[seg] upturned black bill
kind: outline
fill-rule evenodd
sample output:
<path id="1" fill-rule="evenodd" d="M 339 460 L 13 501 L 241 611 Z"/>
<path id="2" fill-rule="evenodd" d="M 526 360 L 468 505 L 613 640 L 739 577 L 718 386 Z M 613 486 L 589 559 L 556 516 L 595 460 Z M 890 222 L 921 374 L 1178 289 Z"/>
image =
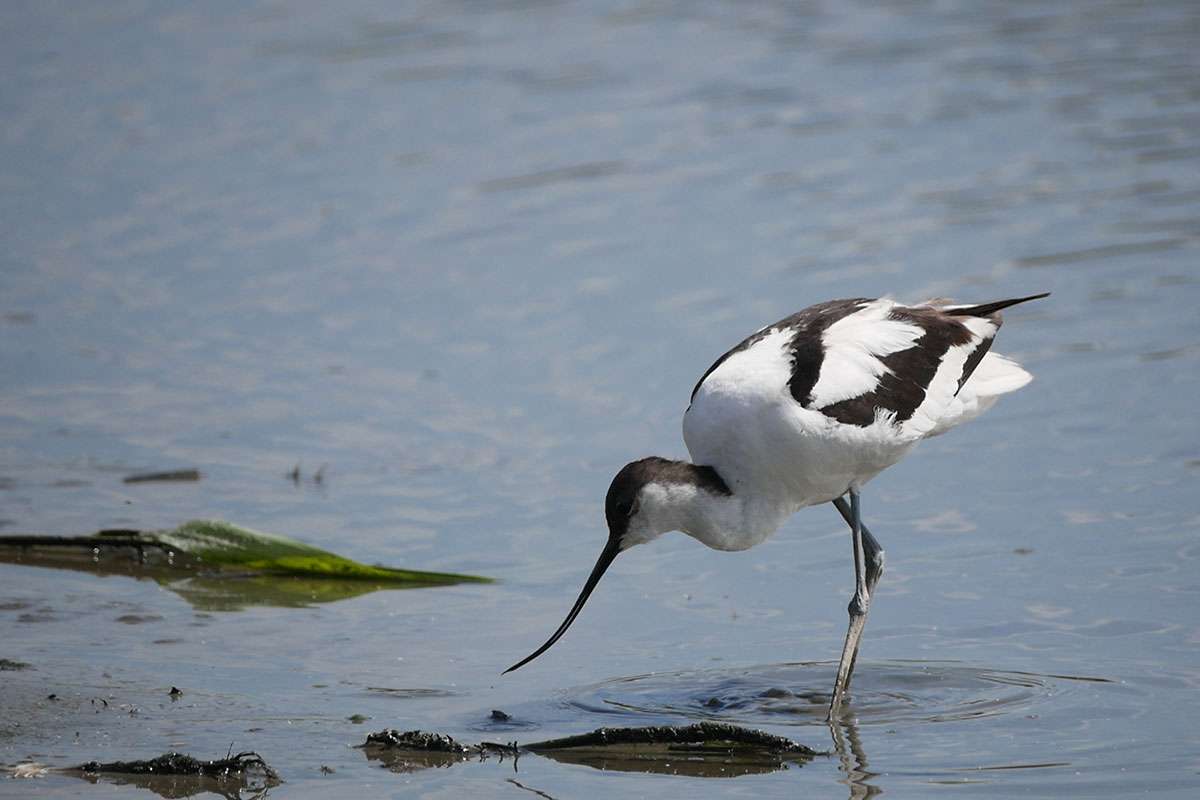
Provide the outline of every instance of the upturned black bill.
<path id="1" fill-rule="evenodd" d="M 539 656 L 552 646 L 566 631 L 579 613 L 602 576 L 612 562 L 620 552 L 619 544 L 614 540 L 610 540 L 600 555 L 578 598 L 562 624 L 544 644 L 527 657 L 505 670 L 503 674 L 516 670 Z"/>

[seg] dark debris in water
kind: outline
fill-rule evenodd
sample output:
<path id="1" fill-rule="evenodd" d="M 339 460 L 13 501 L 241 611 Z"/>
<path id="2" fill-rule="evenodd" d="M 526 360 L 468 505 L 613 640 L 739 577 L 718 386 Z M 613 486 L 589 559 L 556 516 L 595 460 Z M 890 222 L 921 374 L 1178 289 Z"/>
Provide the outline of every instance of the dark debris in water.
<path id="1" fill-rule="evenodd" d="M 519 750 L 516 743 L 505 744 L 489 742 L 467 745 L 461 743 L 447 735 L 416 730 L 404 732 L 400 732 L 394 729 L 387 729 L 376 733 L 369 734 L 363 748 L 389 749 L 416 752 L 457 755 L 466 757 L 496 754 L 503 756 L 516 756 Z"/>
<path id="2" fill-rule="evenodd" d="M 176 470 L 142 473 L 130 475 L 124 478 L 123 482 L 127 484 L 161 482 L 192 482 L 199 481 L 203 476 L 198 469 L 182 469 Z"/>
<path id="3" fill-rule="evenodd" d="M 755 774 L 764 774 L 805 764 L 820 753 L 806 746 L 782 737 L 725 723 L 702 722 L 685 726 L 656 726 L 632 728 L 602 728 L 590 733 L 526 745 L 525 749 L 563 763 L 577 764 L 608 771 L 680 775 L 709 778 L 729 778 Z"/>
<path id="4" fill-rule="evenodd" d="M 255 752 L 247 751 L 221 759 L 203 760 L 178 752 L 169 752 L 149 760 L 105 762 L 90 761 L 73 768 L 82 773 L 113 773 L 139 775 L 187 775 L 219 778 L 241 775 L 252 771 L 274 781 L 278 780 L 278 774 Z"/>
<path id="5" fill-rule="evenodd" d="M 272 788 L 282 783 L 278 775 L 256 752 L 242 752 L 222 759 L 202 760 L 177 752 L 169 752 L 149 760 L 106 762 L 91 761 L 73 768 L 61 770 L 62 774 L 73 775 L 91 783 L 101 782 L 118 786 L 132 786 L 168 798 L 187 797 L 212 794 L 232 800 L 266 797 Z"/>
<path id="6" fill-rule="evenodd" d="M 475 758 L 482 760 L 494 755 L 515 760 L 523 753 L 533 753 L 564 762 L 586 764 L 604 769 L 727 777 L 785 769 L 789 763 L 799 764 L 824 754 L 784 737 L 725 723 L 702 722 L 690 725 L 611 728 L 600 728 L 584 734 L 522 745 L 487 742 L 464 744 L 447 735 L 416 730 L 404 732 L 390 729 L 370 734 L 362 746 L 369 758 L 382 761 L 385 767 L 397 772 L 410 772 L 433 767 L 444 767 Z"/>
<path id="7" fill-rule="evenodd" d="M 368 758 L 381 761 L 386 768 L 394 772 L 409 773 L 425 769 L 446 767 L 466 760 L 475 759 L 483 760 L 492 755 L 498 755 L 502 761 L 509 756 L 515 761 L 520 752 L 516 744 L 501 744 L 486 742 L 470 745 L 463 744 L 447 735 L 416 730 L 401 732 L 394 729 L 386 729 L 369 735 L 362 746 Z"/>
<path id="8" fill-rule="evenodd" d="M 394 729 L 387 729 L 368 735 L 364 747 L 382 747 L 427 752 L 468 754 L 471 749 L 447 735 L 423 732 L 419 730 L 400 732 Z"/>
<path id="9" fill-rule="evenodd" d="M 729 748 L 748 747 L 778 755 L 792 755 L 811 756 L 818 755 L 817 751 L 786 738 L 757 730 L 744 728 L 726 723 L 701 722 L 685 726 L 658 726 L 615 728 L 600 728 L 589 733 L 525 745 L 525 749 L 536 752 L 584 747 L 592 748 L 647 744 L 654 745 L 703 744 L 724 746 Z"/>

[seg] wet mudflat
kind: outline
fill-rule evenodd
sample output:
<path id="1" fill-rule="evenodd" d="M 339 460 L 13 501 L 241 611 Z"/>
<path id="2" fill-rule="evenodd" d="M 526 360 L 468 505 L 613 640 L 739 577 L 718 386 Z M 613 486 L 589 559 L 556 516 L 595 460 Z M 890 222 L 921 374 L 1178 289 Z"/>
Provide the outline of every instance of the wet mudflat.
<path id="1" fill-rule="evenodd" d="M 299 583 L 279 591 L 239 580 L 174 582 L 0 563 L 0 763 L 57 766 L 151 758 L 173 749 L 206 760 L 254 750 L 286 781 L 272 796 L 697 796 L 1194 796 L 1200 786 L 1195 719 L 1200 712 L 1200 444 L 1193 403 L 1200 390 L 1200 18 L 1193 3 L 946 3 L 844 5 L 642 4 L 206 5 L 202 8 L 13 6 L 4 10 L 0 131 L 0 531 L 84 535 L 103 528 L 167 529 L 205 517 L 284 534 L 362 563 L 493 577 L 498 583 L 330 594 Z M 1053 298 L 1008 314 L 996 350 L 1018 356 L 1038 379 L 971 425 L 929 443 L 873 483 L 864 512 L 888 553 L 845 720 L 832 730 L 822 722 L 853 578 L 848 535 L 832 508 L 806 509 L 759 549 L 726 555 L 670 535 L 617 561 L 568 635 L 539 661 L 499 678 L 558 623 L 603 544 L 602 494 L 618 466 L 642 454 L 684 455 L 678 424 L 691 386 L 714 358 L 756 327 L 824 298 L 887 294 L 985 300 L 1040 291 Z M 467 741 L 534 742 L 606 727 L 692 724 L 703 720 L 758 728 L 833 754 L 718 778 L 685 768 L 645 773 L 613 762 L 494 758 L 395 771 L 358 748 L 372 731 L 426 729 Z M 137 783 L 53 775 L 0 781 L 0 796 L 149 797 Z"/>

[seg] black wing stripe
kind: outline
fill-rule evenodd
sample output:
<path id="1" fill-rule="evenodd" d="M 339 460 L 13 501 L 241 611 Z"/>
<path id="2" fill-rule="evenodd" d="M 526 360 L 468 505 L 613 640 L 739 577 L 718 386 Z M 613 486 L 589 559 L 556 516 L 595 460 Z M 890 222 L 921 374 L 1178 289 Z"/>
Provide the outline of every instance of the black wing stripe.
<path id="1" fill-rule="evenodd" d="M 790 317 L 786 321 L 796 330 L 790 345 L 792 360 L 791 375 L 788 382 L 789 390 L 795 400 L 806 407 L 812 402 L 812 391 L 818 381 L 825 354 L 823 339 L 826 329 L 836 322 L 858 311 L 865 305 L 874 302 L 866 297 L 826 302 L 812 306 Z"/>
<path id="2" fill-rule="evenodd" d="M 873 391 L 816 409 L 841 423 L 865 427 L 873 424 L 879 409 L 893 413 L 896 424 L 910 419 L 925 398 L 927 389 L 950 348 L 968 345 L 975 337 L 962 323 L 931 308 L 915 308 L 895 307 L 890 314 L 890 318 L 916 325 L 925 332 L 911 347 L 879 358 L 886 369 Z"/>
<path id="3" fill-rule="evenodd" d="M 968 356 L 964 364 L 962 373 L 959 379 L 955 393 L 956 397 L 965 383 L 973 373 L 989 350 L 994 340 L 995 333 L 999 328 L 1001 323 L 999 318 L 995 318 L 996 327 L 990 335 L 982 339 Z"/>

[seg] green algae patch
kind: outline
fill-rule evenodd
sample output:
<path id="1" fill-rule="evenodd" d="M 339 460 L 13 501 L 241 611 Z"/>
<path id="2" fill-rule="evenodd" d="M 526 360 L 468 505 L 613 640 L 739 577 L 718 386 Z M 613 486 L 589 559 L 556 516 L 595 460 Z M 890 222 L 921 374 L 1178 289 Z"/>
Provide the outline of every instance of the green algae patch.
<path id="1" fill-rule="evenodd" d="M 77 569 L 103 574 L 129 574 L 139 577 L 152 577 L 164 582 L 189 574 L 209 581 L 223 577 L 283 577 L 305 579 L 302 595 L 321 595 L 320 581 L 330 581 L 340 585 L 362 583 L 364 588 L 349 593 L 357 594 L 377 588 L 409 588 L 492 582 L 487 578 L 463 574 L 423 571 L 364 564 L 283 536 L 255 531 L 222 521 L 198 520 L 164 531 L 104 530 L 90 536 L 71 537 L 26 535 L 0 535 L 0 562 Z M 331 593 L 340 597 L 346 592 L 338 590 Z"/>
<path id="2" fill-rule="evenodd" d="M 175 529 L 151 534 L 160 544 L 191 556 L 201 563 L 259 574 L 366 581 L 424 586 L 447 585 L 467 582 L 484 583 L 491 579 L 468 575 L 401 569 L 363 564 L 327 551 L 282 536 L 250 530 L 226 522 L 201 520 L 186 523 Z"/>

